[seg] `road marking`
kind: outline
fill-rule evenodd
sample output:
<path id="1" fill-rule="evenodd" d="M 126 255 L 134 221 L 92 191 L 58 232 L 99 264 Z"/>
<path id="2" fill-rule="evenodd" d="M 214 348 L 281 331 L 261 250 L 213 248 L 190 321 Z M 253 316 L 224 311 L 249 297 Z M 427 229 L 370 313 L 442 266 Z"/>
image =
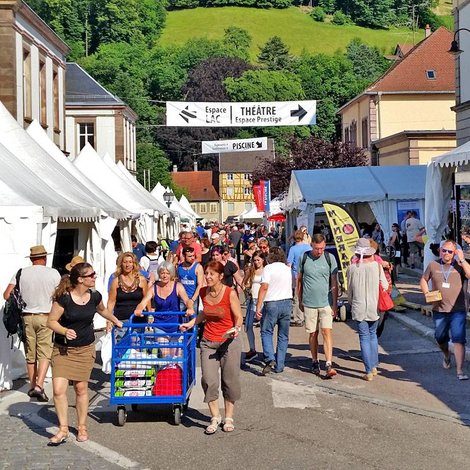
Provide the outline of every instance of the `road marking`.
<path id="1" fill-rule="evenodd" d="M 311 387 L 275 380 L 271 381 L 273 404 L 275 408 L 295 408 L 299 409 L 312 408 L 319 408 L 320 405 L 314 391 Z"/>

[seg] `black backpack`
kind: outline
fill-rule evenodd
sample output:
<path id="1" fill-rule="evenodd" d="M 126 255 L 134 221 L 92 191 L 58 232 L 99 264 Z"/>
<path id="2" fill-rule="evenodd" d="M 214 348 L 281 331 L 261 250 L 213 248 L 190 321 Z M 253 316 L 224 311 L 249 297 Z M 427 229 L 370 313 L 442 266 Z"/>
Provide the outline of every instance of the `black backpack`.
<path id="1" fill-rule="evenodd" d="M 3 322 L 7 331 L 9 336 L 17 334 L 21 341 L 24 341 L 24 331 L 22 317 L 22 313 L 26 305 L 21 296 L 19 284 L 20 283 L 21 269 L 16 273 L 16 284 L 5 303 L 3 317 Z"/>

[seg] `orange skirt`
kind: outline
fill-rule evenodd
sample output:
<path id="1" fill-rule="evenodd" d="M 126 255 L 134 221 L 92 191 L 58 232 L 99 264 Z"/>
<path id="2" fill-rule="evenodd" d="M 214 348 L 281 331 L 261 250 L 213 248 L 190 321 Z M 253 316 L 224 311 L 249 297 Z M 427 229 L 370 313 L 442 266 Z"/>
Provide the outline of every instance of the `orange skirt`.
<path id="1" fill-rule="evenodd" d="M 95 362 L 96 352 L 94 343 L 86 346 L 77 347 L 59 346 L 54 344 L 51 363 L 52 369 L 52 378 L 65 378 L 72 381 L 83 382 L 88 382 Z"/>

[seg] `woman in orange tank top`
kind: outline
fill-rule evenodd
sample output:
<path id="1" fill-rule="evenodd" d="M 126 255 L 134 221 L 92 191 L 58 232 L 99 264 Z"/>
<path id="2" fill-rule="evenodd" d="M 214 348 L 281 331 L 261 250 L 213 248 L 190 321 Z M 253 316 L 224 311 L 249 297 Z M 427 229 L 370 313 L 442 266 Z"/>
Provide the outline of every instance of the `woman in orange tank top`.
<path id="1" fill-rule="evenodd" d="M 221 379 L 221 386 L 224 398 L 225 410 L 225 416 L 223 430 L 229 432 L 234 431 L 234 424 L 233 415 L 235 402 L 239 400 L 241 396 L 240 377 L 241 341 L 239 334 L 243 321 L 239 300 L 235 291 L 229 287 L 223 284 L 224 270 L 223 264 L 218 261 L 211 261 L 205 268 L 206 287 L 202 288 L 200 292 L 203 304 L 203 311 L 194 319 L 180 326 L 180 331 L 185 331 L 205 321 L 205 327 L 200 345 L 202 377 L 202 384 L 205 395 L 204 401 L 208 404 L 211 415 L 211 422 L 205 430 L 206 434 L 214 434 L 217 430 L 222 421 L 218 407 L 219 385 L 219 368 Z"/>

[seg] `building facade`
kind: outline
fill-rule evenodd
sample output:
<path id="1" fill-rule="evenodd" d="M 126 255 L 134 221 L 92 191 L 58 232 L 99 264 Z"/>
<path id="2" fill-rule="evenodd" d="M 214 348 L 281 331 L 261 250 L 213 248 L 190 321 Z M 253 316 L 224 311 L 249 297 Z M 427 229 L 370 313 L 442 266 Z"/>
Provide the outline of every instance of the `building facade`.
<path id="1" fill-rule="evenodd" d="M 219 179 L 221 210 L 221 221 L 230 220 L 237 217 L 244 212 L 251 210 L 255 205 L 252 187 L 253 183 L 252 174 L 257 165 L 264 159 L 275 159 L 274 139 L 268 139 L 268 143 L 267 150 L 263 151 L 235 152 L 224 153 L 219 155 Z"/>
<path id="2" fill-rule="evenodd" d="M 470 33 L 464 30 L 457 33 L 459 48 L 463 51 L 455 59 L 456 97 L 456 103 L 454 109 L 456 113 L 456 122 L 457 144 L 459 146 L 470 141 L 470 84 L 468 80 L 470 76 Z M 454 12 L 455 32 L 460 28 L 466 28 L 470 29 L 470 0 L 458 0 L 454 2 Z"/>
<path id="3" fill-rule="evenodd" d="M 137 117 L 136 113 L 119 98 L 113 95 L 88 74 L 85 70 L 75 63 L 67 63 L 66 86 L 66 151 L 74 158 L 88 142 L 101 156 L 108 154 L 116 163 L 120 160 L 131 173 L 136 174 L 136 132 L 135 128 Z"/>
<path id="4" fill-rule="evenodd" d="M 26 128 L 35 118 L 45 130 L 50 138 L 61 150 L 65 150 L 65 115 L 64 111 L 65 95 L 65 60 L 70 48 L 39 17 L 33 10 L 21 0 L 0 0 L 0 100 L 20 125 Z"/>
<path id="5" fill-rule="evenodd" d="M 198 171 L 197 162 L 194 165 L 194 171 L 187 171 L 179 172 L 174 165 L 171 175 L 173 181 L 177 186 L 186 190 L 189 194 L 188 199 L 193 210 L 207 221 L 214 221 L 221 222 L 220 199 L 218 189 L 219 177 L 218 172 L 206 171 Z"/>
<path id="6" fill-rule="evenodd" d="M 455 83 L 453 71 L 453 57 L 447 52 L 453 35 L 446 28 L 439 28 L 410 50 L 387 71 L 383 76 L 339 110 L 342 122 L 342 139 L 354 147 L 361 147 L 369 157 L 371 164 L 395 164 L 406 165 L 426 163 L 434 156 L 455 148 L 455 119 L 452 108 L 455 104 Z M 413 132 L 418 132 L 419 136 L 410 137 Z"/>

